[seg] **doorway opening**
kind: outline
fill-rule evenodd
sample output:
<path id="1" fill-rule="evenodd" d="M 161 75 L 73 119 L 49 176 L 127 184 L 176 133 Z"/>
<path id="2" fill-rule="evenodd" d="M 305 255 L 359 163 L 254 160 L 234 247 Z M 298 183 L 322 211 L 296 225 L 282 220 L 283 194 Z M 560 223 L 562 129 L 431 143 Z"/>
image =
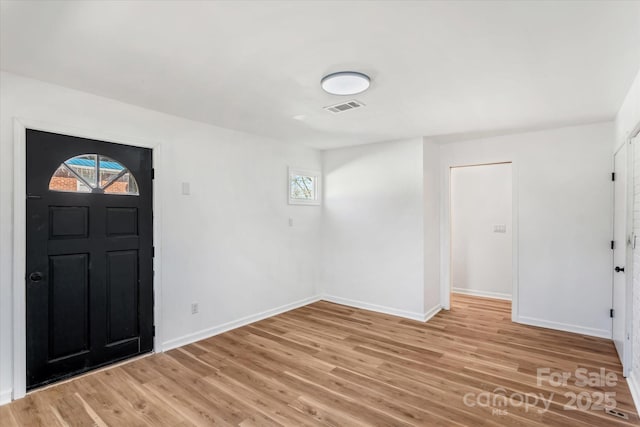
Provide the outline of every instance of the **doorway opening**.
<path id="1" fill-rule="evenodd" d="M 492 310 L 504 311 L 510 317 L 513 283 L 513 197 L 512 166 L 511 162 L 450 167 L 450 215 L 451 273 L 450 286 L 451 310 L 475 308 L 482 309 L 487 304 L 491 305 Z"/>

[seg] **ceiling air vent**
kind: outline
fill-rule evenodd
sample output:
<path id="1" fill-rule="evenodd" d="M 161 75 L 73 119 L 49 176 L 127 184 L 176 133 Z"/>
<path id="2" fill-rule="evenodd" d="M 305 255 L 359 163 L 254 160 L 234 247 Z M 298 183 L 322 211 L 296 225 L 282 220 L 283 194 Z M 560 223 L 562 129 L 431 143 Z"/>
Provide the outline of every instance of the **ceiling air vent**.
<path id="1" fill-rule="evenodd" d="M 336 114 L 355 109 L 360 108 L 366 106 L 362 102 L 355 100 L 351 100 L 343 103 L 333 105 L 324 107 L 324 109 L 332 113 Z"/>

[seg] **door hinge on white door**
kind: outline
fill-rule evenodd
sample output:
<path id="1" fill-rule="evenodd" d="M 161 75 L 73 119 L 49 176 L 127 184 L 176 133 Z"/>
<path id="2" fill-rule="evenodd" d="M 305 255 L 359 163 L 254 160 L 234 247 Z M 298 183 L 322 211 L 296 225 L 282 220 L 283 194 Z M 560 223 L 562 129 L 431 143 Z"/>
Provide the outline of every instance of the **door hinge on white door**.
<path id="1" fill-rule="evenodd" d="M 610 309 L 610 318 L 614 318 L 614 309 Z"/>
<path id="2" fill-rule="evenodd" d="M 615 181 L 615 174 L 616 176 L 615 172 L 612 172 L 611 175 L 611 180 L 614 181 Z"/>
<path id="3" fill-rule="evenodd" d="M 610 243 L 610 247 L 612 251 L 613 250 L 615 249 L 615 242 L 613 239 Z"/>

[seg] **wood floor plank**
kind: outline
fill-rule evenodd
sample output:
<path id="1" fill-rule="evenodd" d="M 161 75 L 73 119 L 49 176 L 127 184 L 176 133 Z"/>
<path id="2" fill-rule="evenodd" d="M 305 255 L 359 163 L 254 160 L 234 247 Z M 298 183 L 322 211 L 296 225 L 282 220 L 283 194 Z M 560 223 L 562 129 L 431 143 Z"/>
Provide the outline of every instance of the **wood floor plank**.
<path id="1" fill-rule="evenodd" d="M 161 354 L 156 354 L 83 376 L 27 395 L 24 399 L 0 407 L 0 426 L 230 426 L 502 426 L 535 427 L 640 426 L 640 422 L 613 345 L 609 340 L 512 323 L 510 302 L 506 301 L 453 294 L 451 310 L 441 312 L 425 323 L 322 301 Z M 564 387 L 537 381 L 538 368 L 547 368 L 553 373 L 574 372 L 579 368 L 616 375 L 617 384 L 580 386 L 570 381 Z M 593 410 L 567 410 L 568 392 L 588 399 L 606 392 L 615 394 L 617 408 L 628 415 L 628 420 L 611 417 L 600 407 Z M 505 397 L 540 398 L 528 406 Z"/>

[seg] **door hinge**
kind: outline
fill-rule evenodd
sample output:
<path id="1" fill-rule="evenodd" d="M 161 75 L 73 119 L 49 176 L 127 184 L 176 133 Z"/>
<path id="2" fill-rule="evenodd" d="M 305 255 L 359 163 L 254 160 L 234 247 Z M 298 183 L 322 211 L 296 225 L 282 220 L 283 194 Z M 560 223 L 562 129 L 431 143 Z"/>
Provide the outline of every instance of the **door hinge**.
<path id="1" fill-rule="evenodd" d="M 614 181 L 615 181 L 615 174 L 616 176 L 615 172 L 612 172 L 611 175 L 611 180 Z"/>
<path id="2" fill-rule="evenodd" d="M 152 180 L 155 179 L 155 170 L 153 167 L 151 170 L 151 178 Z"/>
<path id="3" fill-rule="evenodd" d="M 614 250 L 615 248 L 615 241 L 613 240 L 611 240 L 610 245 L 611 250 Z"/>
<path id="4" fill-rule="evenodd" d="M 152 258 L 155 257 L 155 248 L 153 245 L 151 250 L 152 254 Z"/>
<path id="5" fill-rule="evenodd" d="M 610 318 L 614 318 L 614 309 L 610 309 Z"/>
<path id="6" fill-rule="evenodd" d="M 152 327 L 152 332 L 154 338 L 156 335 L 156 328 L 154 324 Z"/>

